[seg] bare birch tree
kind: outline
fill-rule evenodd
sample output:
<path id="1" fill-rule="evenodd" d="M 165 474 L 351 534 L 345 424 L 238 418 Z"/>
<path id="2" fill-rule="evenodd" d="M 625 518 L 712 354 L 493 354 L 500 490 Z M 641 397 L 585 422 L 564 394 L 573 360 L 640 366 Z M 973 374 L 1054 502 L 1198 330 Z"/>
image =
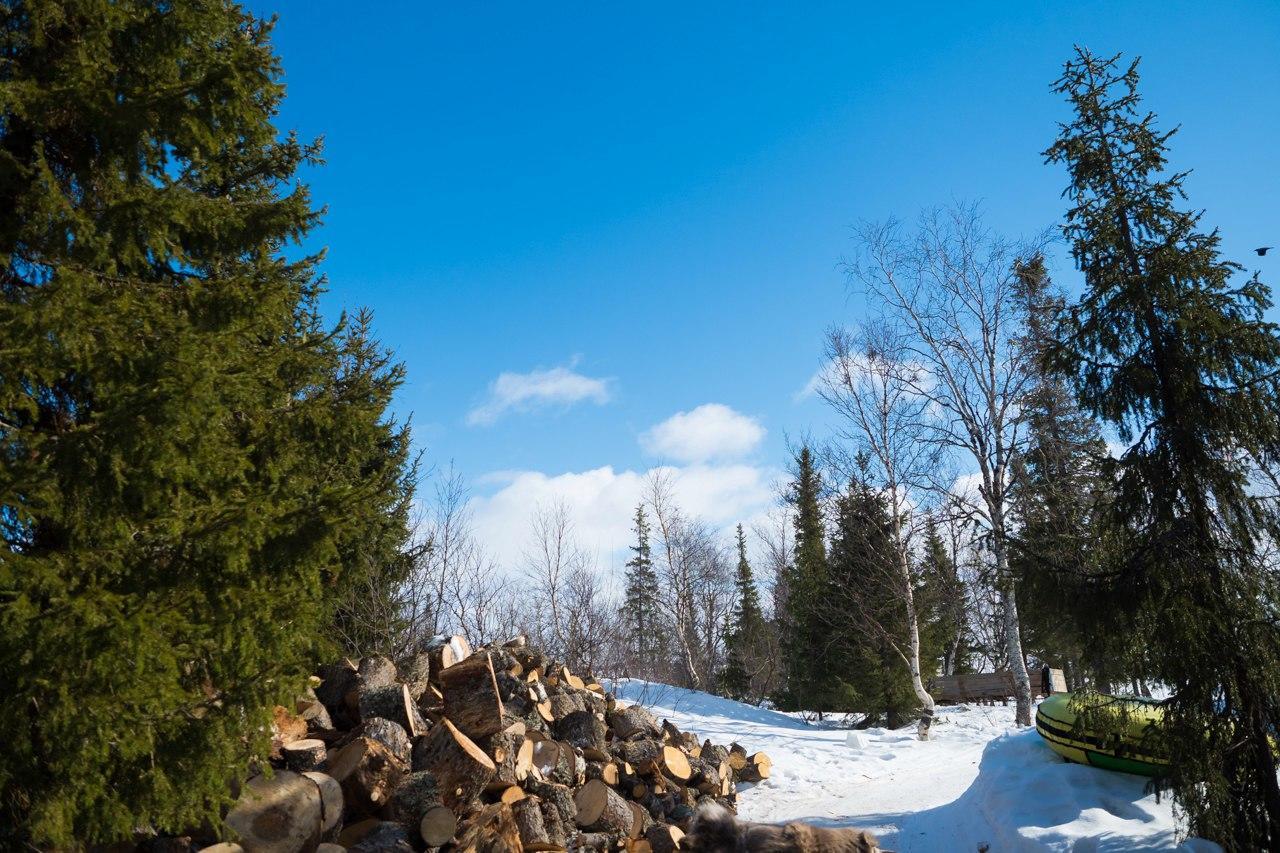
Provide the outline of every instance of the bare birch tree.
<path id="1" fill-rule="evenodd" d="M 617 603 L 609 600 L 601 578 L 588 555 L 575 541 L 568 509 L 562 502 L 536 508 L 532 522 L 532 539 L 525 553 L 525 575 L 528 583 L 530 622 L 528 632 L 545 650 L 574 669 L 589 673 L 607 658 L 609 652 L 619 641 L 615 617 Z"/>
<path id="2" fill-rule="evenodd" d="M 908 668 L 913 691 L 921 705 L 917 737 L 927 741 L 936 705 L 924 685 L 920 654 L 921 645 L 911 545 L 924 514 L 919 509 L 926 491 L 921 488 L 935 473 L 938 457 L 936 445 L 927 439 L 931 429 L 928 399 L 920 394 L 922 367 L 911 362 L 903 333 L 886 325 L 865 327 L 857 339 L 838 329 L 828 335 L 828 366 L 819 385 L 819 395 L 841 416 L 840 438 L 857 452 L 874 487 L 878 488 L 887 504 L 893 553 L 879 566 L 867 567 L 903 606 L 906 637 L 881 623 L 872 612 L 858 613 L 858 624 L 888 642 Z"/>
<path id="3" fill-rule="evenodd" d="M 849 270 L 884 314 L 912 333 L 906 343 L 911 358 L 923 367 L 917 389 L 938 411 L 934 442 L 971 460 L 980 478 L 979 499 L 970 507 L 989 537 L 1000 598 L 1005 642 L 1016 690 L 1016 724 L 1031 724 L 1031 687 L 1021 642 L 1014 578 L 1009 571 L 1010 513 L 1009 497 L 1015 459 L 1024 441 L 1018 418 L 1020 403 L 1033 381 L 1032 354 L 1021 342 L 1021 306 L 1017 297 L 1015 261 L 1030 259 L 1040 246 L 1010 244 L 986 229 L 976 206 L 958 206 L 924 213 L 915 232 L 906 234 L 896 222 L 864 226 L 859 233 L 862 256 Z"/>

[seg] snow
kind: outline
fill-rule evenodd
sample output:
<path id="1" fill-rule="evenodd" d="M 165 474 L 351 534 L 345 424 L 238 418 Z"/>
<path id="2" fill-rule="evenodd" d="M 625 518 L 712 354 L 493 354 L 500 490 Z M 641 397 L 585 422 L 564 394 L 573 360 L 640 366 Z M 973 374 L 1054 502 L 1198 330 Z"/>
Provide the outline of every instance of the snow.
<path id="1" fill-rule="evenodd" d="M 928 742 L 918 741 L 911 730 L 866 729 L 851 736 L 850 730 L 685 689 L 635 680 L 622 680 L 612 685 L 620 701 L 644 705 L 684 730 L 719 743 L 739 742 L 750 752 L 765 750 L 772 760 L 772 777 L 759 785 L 740 787 L 739 812 L 745 819 L 774 822 L 804 820 L 829 826 L 848 825 L 874 830 L 886 848 L 903 853 L 963 850 L 1018 851 L 1181 851 L 1207 853 L 1221 848 L 1198 838 L 1179 842 L 1171 800 L 1145 793 L 1145 778 L 1065 762 L 1048 748 L 1034 730 L 1014 727 L 1012 706 L 941 706 Z"/>

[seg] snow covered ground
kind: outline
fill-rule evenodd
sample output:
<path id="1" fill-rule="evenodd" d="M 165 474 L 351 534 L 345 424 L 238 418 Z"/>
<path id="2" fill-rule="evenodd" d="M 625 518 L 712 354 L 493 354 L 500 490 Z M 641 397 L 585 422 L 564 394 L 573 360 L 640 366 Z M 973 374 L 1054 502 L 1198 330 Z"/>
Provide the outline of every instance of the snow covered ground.
<path id="1" fill-rule="evenodd" d="M 799 819 L 827 825 L 852 825 L 875 830 L 887 848 L 903 853 L 942 851 L 1133 851 L 1176 850 L 1206 853 L 1221 848 L 1197 838 L 1178 844 L 1171 801 L 1144 794 L 1145 779 L 1065 762 L 1048 749 L 1035 731 L 1012 726 L 1013 707 L 940 707 L 930 742 L 919 742 L 911 730 L 870 729 L 856 733 L 862 745 L 847 744 L 848 729 L 807 723 L 794 717 L 694 691 L 626 679 L 613 686 L 621 701 L 642 704 L 681 728 L 718 743 L 739 742 L 750 752 L 764 750 L 773 760 L 771 779 L 741 792 L 738 811 L 746 819 L 775 822 Z"/>

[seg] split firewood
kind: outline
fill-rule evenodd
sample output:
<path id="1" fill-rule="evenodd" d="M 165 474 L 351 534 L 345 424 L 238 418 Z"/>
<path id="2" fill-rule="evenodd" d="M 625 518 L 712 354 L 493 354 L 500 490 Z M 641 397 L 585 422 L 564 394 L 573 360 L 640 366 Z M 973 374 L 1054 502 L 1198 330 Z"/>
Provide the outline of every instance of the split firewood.
<path id="1" fill-rule="evenodd" d="M 398 823 L 391 821 L 381 821 L 374 826 L 356 843 L 348 849 L 348 853 L 415 853 L 407 831 Z"/>
<path id="2" fill-rule="evenodd" d="M 387 657 L 374 655 L 361 658 L 358 665 L 358 687 L 363 691 L 392 686 L 398 683 L 398 673 L 395 664 Z"/>
<path id="3" fill-rule="evenodd" d="M 591 780 L 581 787 L 575 795 L 575 804 L 577 811 L 577 824 L 585 830 L 612 833 L 618 835 L 629 835 L 634 818 L 632 811 L 627 801 L 601 780 Z"/>
<path id="4" fill-rule="evenodd" d="M 648 811 L 641 805 L 633 801 L 628 801 L 627 804 L 632 812 L 632 823 L 628 833 L 629 838 L 634 839 L 641 838 L 653 823 L 652 818 Z"/>
<path id="5" fill-rule="evenodd" d="M 686 834 L 677 827 L 665 824 L 655 823 L 645 834 L 645 838 L 648 842 L 653 853 L 674 853 L 680 846 Z"/>
<path id="6" fill-rule="evenodd" d="M 288 771 L 278 771 L 270 777 L 256 776 L 247 781 L 237 802 L 228 813 L 225 822 L 247 849 L 267 853 L 299 853 L 315 846 L 324 834 L 324 816 L 319 789 L 313 781 L 299 774 Z"/>
<path id="7" fill-rule="evenodd" d="M 617 708 L 607 714 L 606 720 L 615 737 L 625 740 L 635 737 L 657 737 L 661 731 L 657 720 L 643 707 L 634 705 L 624 708 Z"/>
<path id="8" fill-rule="evenodd" d="M 612 787 L 619 787 L 620 776 L 618 765 L 614 762 L 589 761 L 586 765 L 585 772 L 586 780 L 599 779 Z"/>
<path id="9" fill-rule="evenodd" d="M 345 809 L 345 799 L 340 783 L 330 775 L 316 771 L 308 771 L 301 774 L 316 786 L 321 804 L 321 837 L 327 840 L 334 838 L 342 828 Z"/>
<path id="10" fill-rule="evenodd" d="M 732 768 L 735 772 L 739 771 L 746 765 L 748 758 L 745 748 L 735 742 L 730 744 L 728 751 L 728 759 Z"/>
<path id="11" fill-rule="evenodd" d="M 534 742 L 526 738 L 526 726 L 522 721 L 516 720 L 498 733 L 477 743 L 492 759 L 496 768 L 495 774 L 489 785 L 490 790 L 500 789 L 519 784 L 525 778 L 532 763 Z"/>
<path id="12" fill-rule="evenodd" d="M 566 786 L 530 778 L 524 786 L 527 793 L 537 796 L 546 803 L 551 804 L 558 812 L 566 832 L 577 823 L 577 810 L 573 790 Z"/>
<path id="13" fill-rule="evenodd" d="M 377 814 L 386 806 L 405 773 L 404 765 L 385 745 L 370 738 L 360 737 L 343 747 L 332 760 L 329 773 L 341 784 L 348 808 L 357 814 L 372 815 Z"/>
<path id="14" fill-rule="evenodd" d="M 234 842 L 221 842 L 200 848 L 200 853 L 245 853 L 244 848 L 240 845 Z"/>
<path id="15" fill-rule="evenodd" d="M 562 692 L 549 697 L 553 720 L 557 721 L 571 713 L 585 710 L 585 704 L 578 694 L 570 692 Z"/>
<path id="16" fill-rule="evenodd" d="M 558 739 L 566 741 L 581 749 L 603 750 L 606 744 L 606 724 L 592 712 L 585 710 L 575 710 L 559 718 L 552 726 L 552 733 Z"/>
<path id="17" fill-rule="evenodd" d="M 502 790 L 496 801 L 512 805 L 527 798 L 527 794 L 519 786 L 513 786 Z"/>
<path id="18" fill-rule="evenodd" d="M 768 778 L 771 771 L 771 761 L 765 753 L 759 752 L 748 757 L 746 761 L 736 774 L 739 782 L 756 783 Z"/>
<path id="19" fill-rule="evenodd" d="M 560 811 L 554 803 L 541 800 L 540 809 L 549 843 L 555 846 L 551 849 L 562 849 L 566 847 L 568 842 L 565 824 Z"/>
<path id="20" fill-rule="evenodd" d="M 343 847 L 335 843 L 325 842 L 327 843 L 322 843 L 316 847 L 315 853 L 346 853 L 346 848 Z M 200 853 L 204 853 L 203 849 Z"/>
<path id="21" fill-rule="evenodd" d="M 444 715 L 461 731 L 469 737 L 476 739 L 495 734 L 503 729 L 503 706 L 489 653 L 480 651 L 463 661 L 456 663 L 440 673 L 440 684 L 444 699 Z"/>
<path id="22" fill-rule="evenodd" d="M 416 702 L 429 689 L 431 677 L 430 656 L 427 652 L 417 652 L 400 661 L 397 667 L 402 681 L 409 688 L 411 697 Z"/>
<path id="23" fill-rule="evenodd" d="M 463 636 L 448 636 L 442 635 L 433 638 L 426 646 L 425 651 L 430 660 L 430 676 L 433 681 L 438 682 L 444 670 L 469 657 L 472 652 L 470 645 Z"/>
<path id="24" fill-rule="evenodd" d="M 327 748 L 322 740 L 306 738 L 285 744 L 282 748 L 283 759 L 286 767 L 290 770 L 297 772 L 311 771 L 322 769 L 325 763 Z"/>
<path id="25" fill-rule="evenodd" d="M 353 740 L 357 737 L 367 737 L 380 742 L 389 749 L 398 759 L 407 764 L 410 758 L 411 740 L 407 732 L 401 724 L 382 717 L 369 717 L 360 723 L 348 740 Z"/>
<path id="26" fill-rule="evenodd" d="M 459 851 L 476 851 L 476 853 L 521 853 L 522 849 L 519 829 L 512 811 L 512 807 L 504 803 L 498 803 L 483 807 L 472 814 L 464 824 L 460 832 L 456 846 Z"/>
<path id="27" fill-rule="evenodd" d="M 383 821 L 377 818 L 368 818 L 347 826 L 340 832 L 336 840 L 337 844 L 345 848 L 351 848 Z"/>
<path id="28" fill-rule="evenodd" d="M 308 732 L 326 732 L 334 729 L 334 723 L 326 705 L 317 696 L 314 689 L 308 688 L 308 692 L 295 703 L 295 711 L 307 724 Z"/>
<path id="29" fill-rule="evenodd" d="M 573 839 L 573 850 L 590 850 L 602 853 L 613 848 L 617 837 L 607 832 L 579 832 Z"/>
<path id="30" fill-rule="evenodd" d="M 495 763 L 479 746 L 455 727 L 446 717 L 425 736 L 415 739 L 412 751 L 412 767 L 415 772 L 425 770 L 434 773 L 440 783 L 444 803 L 453 808 L 463 807 L 478 797 L 496 773 Z"/>
<path id="31" fill-rule="evenodd" d="M 427 726 L 407 686 L 399 683 L 368 688 L 362 686 L 359 690 L 359 713 L 361 720 L 378 717 L 387 719 L 401 725 L 411 738 L 426 732 Z"/>
<path id="32" fill-rule="evenodd" d="M 357 687 L 357 667 L 352 661 L 344 659 L 335 663 L 320 667 L 317 674 L 321 677 L 321 683 L 314 688 L 315 696 L 325 707 L 334 726 L 341 728 L 349 728 L 354 721 L 350 717 L 345 706 L 345 697 Z"/>
<path id="33" fill-rule="evenodd" d="M 518 827 L 522 844 L 525 850 L 546 850 L 551 849 L 552 845 L 545 826 L 541 809 L 541 801 L 535 797 L 528 797 L 512 806 L 512 812 Z"/>

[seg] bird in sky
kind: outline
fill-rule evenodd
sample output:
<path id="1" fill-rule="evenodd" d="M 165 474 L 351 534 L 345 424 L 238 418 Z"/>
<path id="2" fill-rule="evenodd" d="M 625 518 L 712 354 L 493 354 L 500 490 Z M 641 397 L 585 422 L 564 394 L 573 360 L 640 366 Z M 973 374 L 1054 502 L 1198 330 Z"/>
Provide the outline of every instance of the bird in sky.
<path id="1" fill-rule="evenodd" d="M 1260 256 L 1265 256 L 1270 249 L 1275 248 L 1270 246 L 1266 246 L 1264 247 L 1259 247 L 1255 249 L 1256 253 Z"/>

